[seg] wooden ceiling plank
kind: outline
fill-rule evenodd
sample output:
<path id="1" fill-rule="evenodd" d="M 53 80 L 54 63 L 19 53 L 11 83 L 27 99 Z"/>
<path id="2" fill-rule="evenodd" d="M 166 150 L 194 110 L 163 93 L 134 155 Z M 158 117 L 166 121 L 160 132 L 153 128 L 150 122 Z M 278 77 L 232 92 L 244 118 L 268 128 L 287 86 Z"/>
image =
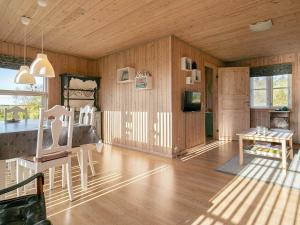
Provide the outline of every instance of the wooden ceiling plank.
<path id="1" fill-rule="evenodd" d="M 113 52 L 168 35 L 175 35 L 187 42 L 226 61 L 243 57 L 266 54 L 300 48 L 298 26 L 294 23 L 299 23 L 300 1 L 290 0 L 233 0 L 229 1 L 223 0 L 126 0 L 119 1 L 115 0 L 92 0 L 88 1 L 74 0 L 50 0 L 47 8 L 38 10 L 34 19 L 28 29 L 28 45 L 35 47 L 40 47 L 42 28 L 40 24 L 44 24 L 45 48 L 54 51 L 92 58 L 96 58 Z M 23 26 L 18 22 L 21 14 L 32 14 L 37 6 L 35 0 L 0 0 L 0 40 L 16 43 L 23 43 Z M 273 18 L 274 26 L 270 31 L 259 34 L 250 33 L 248 27 L 251 22 Z"/>

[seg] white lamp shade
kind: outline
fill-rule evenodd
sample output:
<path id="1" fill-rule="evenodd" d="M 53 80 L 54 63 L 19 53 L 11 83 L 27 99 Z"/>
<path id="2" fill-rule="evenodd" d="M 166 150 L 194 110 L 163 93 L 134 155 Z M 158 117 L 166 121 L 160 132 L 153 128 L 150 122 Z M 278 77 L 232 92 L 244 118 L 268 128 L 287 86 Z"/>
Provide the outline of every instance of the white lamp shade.
<path id="1" fill-rule="evenodd" d="M 27 66 L 21 66 L 20 69 L 17 74 L 15 78 L 15 83 L 20 84 L 35 84 L 36 82 L 34 76 L 29 73 L 29 67 Z"/>
<path id="2" fill-rule="evenodd" d="M 34 75 L 35 76 L 48 77 L 50 78 L 55 77 L 55 73 L 53 68 L 51 64 L 48 59 L 46 54 L 38 54 L 36 58 L 32 63 L 30 67 L 30 74 Z"/>

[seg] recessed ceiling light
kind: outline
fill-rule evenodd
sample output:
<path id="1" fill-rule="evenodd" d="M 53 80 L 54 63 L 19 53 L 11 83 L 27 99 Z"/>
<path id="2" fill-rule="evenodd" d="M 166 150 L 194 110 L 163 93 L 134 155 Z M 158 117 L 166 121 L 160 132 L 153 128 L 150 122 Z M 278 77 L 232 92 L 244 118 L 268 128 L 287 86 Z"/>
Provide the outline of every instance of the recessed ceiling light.
<path id="1" fill-rule="evenodd" d="M 28 26 L 31 20 L 31 18 L 30 17 L 22 16 L 21 19 L 20 18 L 22 24 L 27 26 L 27 24 Z"/>
<path id="2" fill-rule="evenodd" d="M 47 0 L 37 0 L 38 5 L 41 7 L 46 7 L 47 5 Z"/>
<path id="3" fill-rule="evenodd" d="M 271 19 L 268 19 L 270 20 L 255 22 L 257 23 L 251 24 L 249 26 L 250 30 L 254 32 L 260 32 L 268 30 L 272 27 L 273 24 Z"/>

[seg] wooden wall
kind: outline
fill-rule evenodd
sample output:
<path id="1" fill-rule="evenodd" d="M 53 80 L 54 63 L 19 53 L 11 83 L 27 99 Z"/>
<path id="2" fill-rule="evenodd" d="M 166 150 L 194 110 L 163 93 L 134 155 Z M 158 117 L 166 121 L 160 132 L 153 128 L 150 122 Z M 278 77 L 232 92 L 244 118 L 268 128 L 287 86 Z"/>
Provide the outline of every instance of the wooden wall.
<path id="1" fill-rule="evenodd" d="M 247 66 L 251 67 L 267 65 L 285 63 L 293 63 L 292 94 L 292 98 L 291 121 L 291 129 L 295 130 L 294 141 L 300 144 L 300 123 L 299 125 L 300 117 L 300 97 L 299 93 L 300 83 L 300 52 L 295 53 L 286 54 L 275 56 L 258 58 L 254 59 L 245 60 L 228 64 L 228 65 L 233 66 Z M 252 127 L 261 123 L 268 125 L 267 121 L 265 121 L 266 113 L 264 110 L 253 110 L 252 108 L 251 112 L 252 116 L 251 117 L 251 121 Z"/>
<path id="2" fill-rule="evenodd" d="M 250 112 L 250 127 L 254 128 L 258 126 L 261 126 L 270 127 L 270 116 L 269 109 L 251 109 Z"/>
<path id="3" fill-rule="evenodd" d="M 77 57 L 69 55 L 61 54 L 48 51 L 45 51 L 48 56 L 49 61 L 50 61 L 54 68 L 55 73 L 57 77 L 49 79 L 49 93 L 48 104 L 51 108 L 53 105 L 60 104 L 60 79 L 59 74 L 64 73 L 76 73 L 86 75 L 94 75 L 98 76 L 97 60 L 91 60 Z M 23 46 L 0 41 L 0 54 L 8 55 L 18 57 L 23 57 Z M 41 51 L 39 49 L 28 47 L 27 50 L 27 57 L 33 59 L 37 56 L 35 55 Z"/>
<path id="4" fill-rule="evenodd" d="M 130 48 L 126 50 L 103 57 L 98 60 L 99 68 L 99 74 L 102 76 L 101 83 L 100 105 L 103 112 L 103 134 L 104 142 L 127 147 L 155 154 L 172 157 L 172 116 L 171 79 L 171 38 L 167 37 L 145 44 Z M 118 84 L 116 75 L 117 69 L 128 66 L 135 68 L 136 72 L 146 70 L 152 74 L 153 78 L 153 90 L 136 90 L 133 83 Z"/>
<path id="5" fill-rule="evenodd" d="M 194 47 L 175 37 L 172 37 L 172 101 L 173 131 L 173 146 L 175 151 L 179 152 L 188 148 L 205 143 L 205 126 L 204 122 L 205 110 L 205 86 L 204 65 L 223 66 L 223 63 L 215 58 L 204 53 Z M 201 97 L 202 107 L 200 112 L 182 112 L 181 108 L 182 94 L 185 90 L 197 91 L 201 91 Z M 190 76 L 190 72 L 181 70 L 181 57 L 188 57 L 195 61 L 202 73 L 200 83 L 195 83 L 191 85 L 186 85 L 185 80 L 186 76 Z M 217 103 L 217 98 L 213 101 Z M 216 98 L 217 94 L 213 96 Z"/>

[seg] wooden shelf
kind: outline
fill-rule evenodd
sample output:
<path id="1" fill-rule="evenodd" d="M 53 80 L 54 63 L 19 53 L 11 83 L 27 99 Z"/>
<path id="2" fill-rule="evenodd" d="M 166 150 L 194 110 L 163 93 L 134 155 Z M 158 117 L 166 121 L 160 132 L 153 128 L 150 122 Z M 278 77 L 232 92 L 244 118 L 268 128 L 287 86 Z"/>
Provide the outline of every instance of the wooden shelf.
<path id="1" fill-rule="evenodd" d="M 70 100 L 96 100 L 93 98 L 67 98 Z"/>
<path id="2" fill-rule="evenodd" d="M 192 71 L 192 59 L 187 57 L 181 57 L 181 70 L 188 71 Z"/>
<path id="3" fill-rule="evenodd" d="M 126 68 L 121 68 L 117 70 L 117 82 L 120 83 L 129 83 L 134 81 L 135 76 L 135 72 L 136 72 L 134 68 L 128 67 L 124 67 Z"/>
<path id="4" fill-rule="evenodd" d="M 92 90 L 88 89 L 90 90 L 84 89 L 76 89 L 68 88 L 64 88 L 64 90 L 69 91 L 67 90 L 74 91 L 80 91 L 91 92 L 95 92 L 95 90 Z"/>
<path id="5" fill-rule="evenodd" d="M 254 145 L 250 145 L 252 146 L 246 146 L 246 148 L 244 148 L 244 152 L 248 154 L 260 156 L 270 157 L 275 158 L 280 158 L 281 160 L 282 155 L 281 146 L 276 147 L 274 146 L 255 145 Z M 290 148 L 288 146 L 287 151 L 287 156 L 288 156 L 290 152 Z"/>
<path id="6" fill-rule="evenodd" d="M 276 111 L 273 110 L 269 111 L 270 115 L 270 128 L 275 128 L 290 129 L 290 111 Z"/>

